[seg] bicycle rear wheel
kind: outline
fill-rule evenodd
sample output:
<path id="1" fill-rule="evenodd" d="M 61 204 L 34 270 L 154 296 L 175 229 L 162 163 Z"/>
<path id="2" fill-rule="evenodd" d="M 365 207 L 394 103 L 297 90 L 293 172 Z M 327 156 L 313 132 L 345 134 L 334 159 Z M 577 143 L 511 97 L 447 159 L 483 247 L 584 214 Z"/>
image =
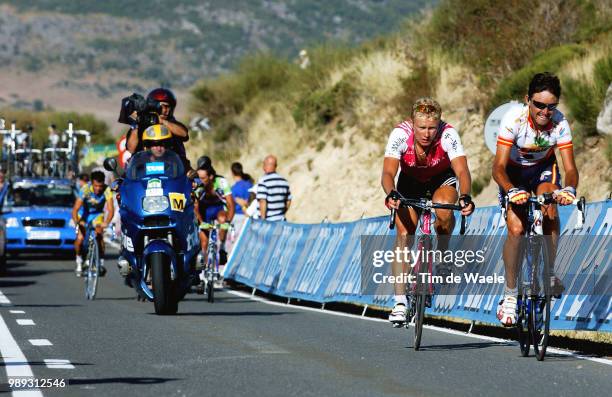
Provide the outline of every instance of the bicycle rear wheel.
<path id="1" fill-rule="evenodd" d="M 518 314 L 516 326 L 518 337 L 519 346 L 523 357 L 527 357 L 529 355 L 530 347 L 530 332 L 528 322 L 527 302 L 527 298 L 524 294 L 519 297 Z"/>
<path id="2" fill-rule="evenodd" d="M 100 264 L 99 250 L 98 243 L 95 237 L 90 237 L 88 248 L 87 259 L 88 266 L 85 279 L 85 295 L 87 299 L 91 300 L 95 299 L 98 283 L 98 279 Z"/>

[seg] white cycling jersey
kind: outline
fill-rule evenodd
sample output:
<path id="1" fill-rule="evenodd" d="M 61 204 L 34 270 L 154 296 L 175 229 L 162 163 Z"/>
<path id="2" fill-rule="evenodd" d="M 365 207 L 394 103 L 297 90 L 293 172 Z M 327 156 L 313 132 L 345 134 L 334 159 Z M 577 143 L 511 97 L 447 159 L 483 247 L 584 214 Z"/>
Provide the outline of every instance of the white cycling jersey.
<path id="1" fill-rule="evenodd" d="M 570 127 L 565 117 L 559 110 L 555 110 L 548 125 L 541 131 L 536 130 L 529 114 L 528 105 L 510 110 L 501 121 L 497 144 L 511 148 L 510 163 L 517 166 L 529 167 L 543 162 L 554 155 L 555 146 L 560 150 L 570 149 L 573 147 Z"/>

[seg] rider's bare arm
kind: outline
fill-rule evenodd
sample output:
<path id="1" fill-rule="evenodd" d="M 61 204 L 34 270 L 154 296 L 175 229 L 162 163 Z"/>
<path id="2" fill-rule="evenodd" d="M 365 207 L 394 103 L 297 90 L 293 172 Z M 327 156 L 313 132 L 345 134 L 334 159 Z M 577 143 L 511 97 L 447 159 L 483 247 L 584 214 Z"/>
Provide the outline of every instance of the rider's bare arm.
<path id="1" fill-rule="evenodd" d="M 469 170 L 466 156 L 460 156 L 455 158 L 451 162 L 451 166 L 459 182 L 460 188 L 460 194 L 462 195 L 466 194 L 469 195 L 471 191 L 471 175 Z"/>
<path id="2" fill-rule="evenodd" d="M 199 201 L 196 197 L 194 200 L 194 210 L 197 222 L 200 224 L 203 222 L 203 219 L 200 213 L 199 208 Z"/>
<path id="3" fill-rule="evenodd" d="M 188 140 L 188 130 L 182 123 L 173 121 L 160 119 L 160 122 L 167 127 L 172 134 L 173 135 L 182 138 L 187 138 L 182 140 L 186 141 Z"/>
<path id="4" fill-rule="evenodd" d="M 78 212 L 82 206 L 83 204 L 83 200 L 79 198 L 77 198 L 74 204 L 72 212 L 72 218 L 75 224 L 78 224 L 79 222 L 79 217 Z"/>
<path id="5" fill-rule="evenodd" d="M 578 171 L 576 166 L 574 157 L 573 148 L 569 147 L 570 148 L 559 150 L 562 160 L 564 168 L 564 176 L 565 186 L 570 186 L 576 188 L 578 187 L 579 177 Z"/>
<path id="6" fill-rule="evenodd" d="M 383 171 L 381 177 L 381 184 L 385 193 L 388 194 L 395 189 L 395 177 L 399 168 L 400 160 L 395 158 L 385 157 L 383 165 Z"/>
<path id="7" fill-rule="evenodd" d="M 501 186 L 504 191 L 507 192 L 514 187 L 510 180 L 508 175 L 506 169 L 510 156 L 511 147 L 503 145 L 497 144 L 496 154 L 492 168 L 492 176 L 496 183 Z"/>
<path id="8" fill-rule="evenodd" d="M 132 128 L 128 133 L 128 137 L 126 141 L 126 148 L 129 152 L 133 154 L 136 152 L 138 144 L 138 129 L 136 128 Z"/>
<path id="9" fill-rule="evenodd" d="M 227 210 L 227 214 L 228 213 L 227 217 L 227 221 L 230 222 L 233 220 L 235 212 L 235 204 L 234 199 L 232 194 L 225 195 L 228 212 Z"/>
<path id="10" fill-rule="evenodd" d="M 286 203 L 286 210 L 288 211 L 291 205 L 292 200 L 291 202 L 291 200 L 287 200 Z"/>
<path id="11" fill-rule="evenodd" d="M 114 203 L 112 199 L 111 200 L 107 200 L 106 207 L 107 213 L 103 225 L 104 228 L 108 226 L 111 222 L 114 216 Z"/>
<path id="12" fill-rule="evenodd" d="M 259 202 L 260 213 L 261 219 L 266 219 L 267 205 L 267 201 L 264 199 L 260 199 Z"/>

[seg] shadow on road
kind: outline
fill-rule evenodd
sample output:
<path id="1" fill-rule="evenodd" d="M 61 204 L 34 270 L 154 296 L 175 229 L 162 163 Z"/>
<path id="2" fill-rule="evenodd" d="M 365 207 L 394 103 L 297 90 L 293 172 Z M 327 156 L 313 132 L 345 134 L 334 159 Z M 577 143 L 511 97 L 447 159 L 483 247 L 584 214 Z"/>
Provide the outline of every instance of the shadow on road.
<path id="1" fill-rule="evenodd" d="M 0 288 L 22 287 L 25 287 L 33 285 L 37 283 L 36 281 L 26 280 L 15 281 L 13 280 L 6 280 L 0 279 Z M 9 294 L 4 294 L 7 295 Z"/>
<path id="2" fill-rule="evenodd" d="M 511 342 L 473 342 L 475 343 L 452 344 L 437 345 L 427 346 L 421 346 L 420 350 L 425 351 L 432 351 L 455 350 L 465 350 L 480 349 L 492 347 L 507 346 L 514 346 L 515 344 Z M 405 348 L 411 348 L 412 350 L 413 346 L 409 346 Z"/>
<path id="3" fill-rule="evenodd" d="M 250 311 L 228 312 L 208 312 L 179 312 L 174 316 L 217 316 L 222 317 L 226 316 L 230 317 L 237 316 L 267 316 L 288 315 L 297 314 L 294 312 L 280 312 L 258 311 Z M 155 313 L 148 313 L 151 315 L 155 315 Z"/>
<path id="4" fill-rule="evenodd" d="M 170 381 L 183 380 L 180 378 L 169 378 L 149 377 L 151 378 L 143 377 L 111 377 L 111 378 L 77 379 L 69 379 L 68 382 L 69 385 L 83 385 L 98 384 L 117 383 L 121 383 L 133 385 L 145 385 L 158 384 L 165 383 Z"/>
<path id="5" fill-rule="evenodd" d="M 46 307 L 51 308 L 70 307 L 81 307 L 84 305 L 78 304 L 15 304 L 14 307 Z"/>

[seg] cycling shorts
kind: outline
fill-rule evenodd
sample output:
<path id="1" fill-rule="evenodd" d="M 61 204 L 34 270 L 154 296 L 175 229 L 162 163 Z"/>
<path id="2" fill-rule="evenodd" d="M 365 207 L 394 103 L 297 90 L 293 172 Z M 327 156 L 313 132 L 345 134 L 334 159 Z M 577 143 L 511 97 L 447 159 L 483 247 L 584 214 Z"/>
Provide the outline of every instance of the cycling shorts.
<path id="1" fill-rule="evenodd" d="M 219 205 L 214 205 L 205 207 L 205 213 L 201 215 L 203 215 L 203 221 L 201 227 L 202 228 L 206 228 L 204 227 L 210 225 L 214 224 L 215 220 L 217 220 L 218 213 L 225 210 L 225 206 L 222 204 Z"/>
<path id="2" fill-rule="evenodd" d="M 449 186 L 457 190 L 458 188 L 458 181 L 452 169 L 451 169 L 433 177 L 429 180 L 425 182 L 421 182 L 401 172 L 398 179 L 397 187 L 397 191 L 406 198 L 418 199 L 423 198 L 431 199 L 436 190 L 442 186 Z"/>
<path id="3" fill-rule="evenodd" d="M 538 186 L 543 183 L 553 183 L 557 188 L 561 189 L 561 178 L 558 165 L 555 156 L 553 156 L 540 164 L 524 167 L 509 165 L 506 168 L 506 172 L 512 184 L 516 187 L 531 193 L 536 193 Z M 498 196 L 499 202 L 503 207 L 504 198 L 506 193 L 500 186 Z"/>

